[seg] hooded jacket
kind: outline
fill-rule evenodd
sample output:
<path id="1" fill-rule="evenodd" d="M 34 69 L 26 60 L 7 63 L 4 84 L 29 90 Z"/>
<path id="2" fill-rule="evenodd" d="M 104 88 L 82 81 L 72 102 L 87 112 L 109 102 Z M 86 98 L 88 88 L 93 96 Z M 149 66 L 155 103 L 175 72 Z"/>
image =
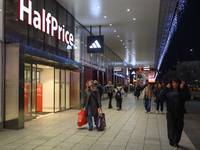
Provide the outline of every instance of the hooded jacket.
<path id="1" fill-rule="evenodd" d="M 101 104 L 101 103 L 98 89 L 95 86 L 93 90 L 94 91 L 89 90 L 89 88 L 86 89 L 84 93 L 83 105 L 82 108 L 86 107 L 85 108 L 85 114 L 86 112 L 85 117 L 89 116 L 88 115 L 88 104 L 90 100 L 90 102 L 92 115 L 93 117 L 98 116 L 98 108 L 103 106 Z"/>
<path id="2" fill-rule="evenodd" d="M 185 102 L 190 96 L 189 92 L 185 89 L 183 88 L 182 90 L 179 86 L 177 89 L 169 88 L 167 88 L 167 87 L 163 89 L 160 94 L 160 98 L 165 101 L 166 100 L 167 107 L 167 111 L 173 113 L 183 114 L 183 107 Z"/>

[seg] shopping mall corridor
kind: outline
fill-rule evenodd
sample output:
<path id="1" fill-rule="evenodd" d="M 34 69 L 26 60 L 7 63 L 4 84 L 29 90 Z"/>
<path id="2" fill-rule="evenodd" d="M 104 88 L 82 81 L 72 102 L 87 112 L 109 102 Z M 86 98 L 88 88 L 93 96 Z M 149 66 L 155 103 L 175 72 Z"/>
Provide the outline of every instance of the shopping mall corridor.
<path id="1" fill-rule="evenodd" d="M 138 100 L 130 93 L 128 96 L 123 99 L 122 110 L 117 111 L 115 100 L 113 98 L 113 109 L 108 109 L 108 100 L 102 101 L 103 110 L 106 115 L 106 120 L 107 126 L 104 131 L 97 131 L 96 129 L 92 131 L 88 131 L 88 125 L 84 125 L 83 127 L 79 128 L 77 125 L 77 113 L 81 110 L 68 110 L 60 113 L 52 114 L 30 121 L 25 123 L 25 128 L 20 130 L 8 130 L 4 129 L 0 131 L 0 149 L 3 150 L 11 149 L 22 150 L 27 150 L 31 149 L 38 150 L 88 150 L 86 149 L 95 150 L 164 150 L 172 150 L 173 148 L 168 144 L 166 120 L 165 114 L 166 112 L 165 106 L 164 110 L 164 114 L 155 114 L 155 105 L 153 101 L 152 103 L 151 114 L 144 113 L 144 109 L 142 99 Z M 195 147 L 189 139 L 187 135 L 183 132 L 179 150 L 195 150 Z"/>

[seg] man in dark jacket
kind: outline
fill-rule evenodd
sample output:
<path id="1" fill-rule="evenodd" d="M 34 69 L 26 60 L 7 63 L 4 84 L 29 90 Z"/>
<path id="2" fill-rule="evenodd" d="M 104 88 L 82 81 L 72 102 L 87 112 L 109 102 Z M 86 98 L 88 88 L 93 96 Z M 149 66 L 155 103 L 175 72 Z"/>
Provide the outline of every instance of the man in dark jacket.
<path id="1" fill-rule="evenodd" d="M 98 115 L 98 108 L 103 106 L 101 104 L 101 103 L 98 89 L 95 86 L 94 88 L 94 84 L 93 80 L 89 80 L 87 84 L 87 89 L 85 91 L 84 96 L 82 109 L 83 108 L 85 107 L 85 111 L 86 117 L 85 115 L 86 119 L 88 116 L 88 120 L 89 130 L 90 132 L 93 128 L 93 124 L 92 117 L 94 117 L 94 121 L 96 124 L 96 119 Z"/>
<path id="2" fill-rule="evenodd" d="M 164 100 L 160 99 L 160 93 L 162 89 L 162 84 L 160 83 L 159 82 L 158 87 L 154 88 L 154 97 L 156 104 L 156 112 L 158 115 L 159 111 L 159 104 L 161 107 L 161 114 L 163 114 L 163 101 Z"/>
<path id="3" fill-rule="evenodd" d="M 162 90 L 160 94 L 160 98 L 163 100 L 166 100 L 167 104 L 167 116 L 166 114 L 167 121 L 167 125 L 169 144 L 172 146 L 176 149 L 178 148 L 178 144 L 181 138 L 181 136 L 184 124 L 184 118 L 183 107 L 185 102 L 188 98 L 189 97 L 189 93 L 185 90 L 184 91 L 183 86 L 184 85 L 180 84 L 180 80 L 178 78 L 174 78 L 167 86 L 167 87 Z"/>
<path id="4" fill-rule="evenodd" d="M 182 88 L 189 93 L 189 91 L 188 86 L 184 83 L 186 82 L 182 80 L 181 85 L 182 83 L 184 87 Z M 184 114 L 188 113 L 187 112 L 185 105 L 183 107 L 184 110 Z M 190 94 L 190 97 L 187 99 L 190 100 L 191 96 Z"/>

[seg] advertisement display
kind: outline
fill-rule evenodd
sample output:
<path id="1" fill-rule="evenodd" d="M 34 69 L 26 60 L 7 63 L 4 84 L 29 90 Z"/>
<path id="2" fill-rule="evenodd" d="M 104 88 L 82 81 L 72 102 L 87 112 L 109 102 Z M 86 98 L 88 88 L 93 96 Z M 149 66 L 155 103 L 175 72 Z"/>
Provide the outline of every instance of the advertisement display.
<path id="1" fill-rule="evenodd" d="M 43 103 L 42 98 L 43 89 L 43 85 L 42 84 L 38 84 L 37 87 L 37 110 L 38 112 L 42 112 Z"/>
<path id="2" fill-rule="evenodd" d="M 104 53 L 104 36 L 88 36 L 87 39 L 87 53 Z"/>
<path id="3" fill-rule="evenodd" d="M 24 88 L 24 115 L 28 115 L 29 113 L 28 109 L 29 97 L 29 85 L 25 83 Z"/>

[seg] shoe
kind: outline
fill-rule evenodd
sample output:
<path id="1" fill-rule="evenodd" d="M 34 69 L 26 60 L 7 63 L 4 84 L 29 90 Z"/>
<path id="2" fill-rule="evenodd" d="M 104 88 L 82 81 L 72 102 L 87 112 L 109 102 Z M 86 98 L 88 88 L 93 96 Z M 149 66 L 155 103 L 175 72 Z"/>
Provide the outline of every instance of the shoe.
<path id="1" fill-rule="evenodd" d="M 119 110 L 119 107 L 116 109 Z"/>
<path id="2" fill-rule="evenodd" d="M 145 113 L 147 113 L 147 110 L 145 110 Z"/>
<path id="3" fill-rule="evenodd" d="M 92 131 L 94 129 L 89 129 L 89 131 Z"/>
<path id="4" fill-rule="evenodd" d="M 156 111 L 156 114 L 160 113 L 158 112 L 160 111 Z"/>
<path id="5" fill-rule="evenodd" d="M 148 112 L 149 115 L 151 112 Z"/>
<path id="6" fill-rule="evenodd" d="M 110 106 L 107 108 L 111 109 L 114 107 Z"/>

